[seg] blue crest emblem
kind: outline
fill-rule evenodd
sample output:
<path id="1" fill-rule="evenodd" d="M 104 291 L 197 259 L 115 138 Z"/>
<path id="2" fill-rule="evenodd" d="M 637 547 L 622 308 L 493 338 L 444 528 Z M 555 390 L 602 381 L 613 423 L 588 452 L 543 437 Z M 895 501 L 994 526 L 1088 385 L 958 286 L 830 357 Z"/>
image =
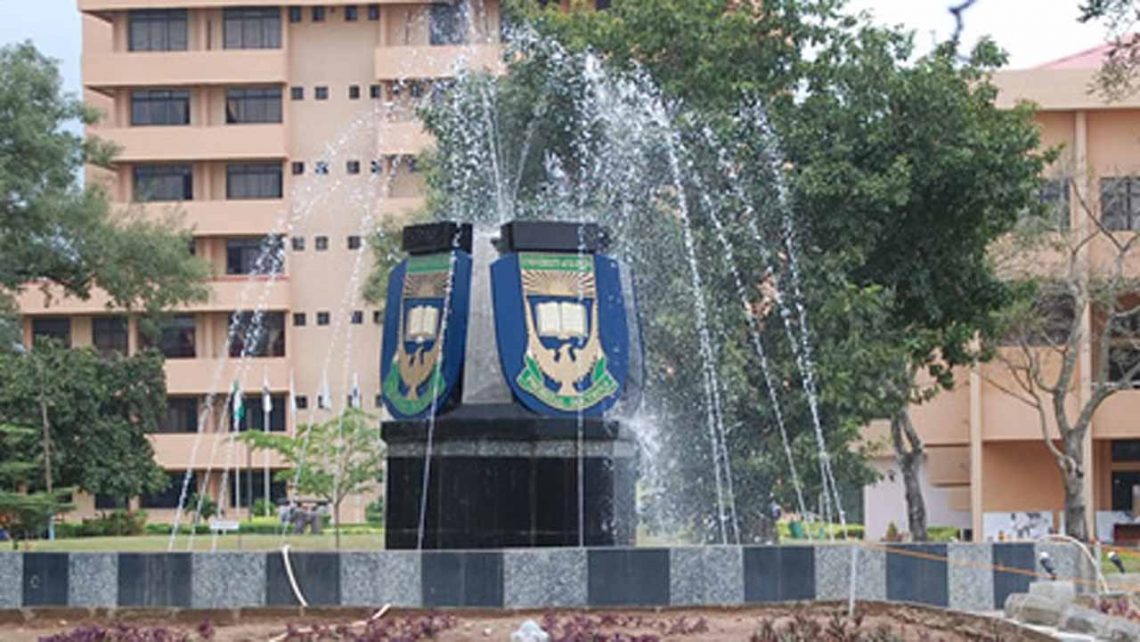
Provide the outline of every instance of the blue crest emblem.
<path id="1" fill-rule="evenodd" d="M 527 408 L 545 415 L 573 416 L 579 413 L 594 416 L 602 414 L 621 398 L 629 369 L 630 353 L 629 332 L 618 263 L 602 255 L 534 252 L 503 255 L 491 268 L 496 334 L 503 370 L 516 397 Z"/>
<path id="2" fill-rule="evenodd" d="M 470 293 L 471 256 L 463 251 L 455 251 L 409 257 L 394 269 L 389 278 L 381 357 L 381 383 L 384 405 L 392 416 L 401 419 L 414 419 L 426 417 L 433 409 L 437 412 L 452 396 L 462 371 Z"/>

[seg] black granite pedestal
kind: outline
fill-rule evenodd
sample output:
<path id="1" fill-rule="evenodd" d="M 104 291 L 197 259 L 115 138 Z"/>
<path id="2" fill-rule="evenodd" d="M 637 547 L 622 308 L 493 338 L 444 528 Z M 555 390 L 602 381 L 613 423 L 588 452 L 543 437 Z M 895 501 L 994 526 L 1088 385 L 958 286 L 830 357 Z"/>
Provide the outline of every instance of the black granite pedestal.
<path id="1" fill-rule="evenodd" d="M 633 545 L 636 536 L 635 495 L 637 448 L 631 433 L 618 422 L 584 417 L 579 448 L 579 419 L 540 417 L 511 403 L 461 407 L 436 419 L 434 423 L 423 549 L 466 549 L 559 546 L 576 546 L 580 544 L 578 491 L 579 451 L 582 455 L 585 546 Z M 388 549 L 414 549 L 417 545 L 429 422 L 419 420 L 384 422 L 382 435 L 388 446 L 386 488 L 386 545 Z"/>

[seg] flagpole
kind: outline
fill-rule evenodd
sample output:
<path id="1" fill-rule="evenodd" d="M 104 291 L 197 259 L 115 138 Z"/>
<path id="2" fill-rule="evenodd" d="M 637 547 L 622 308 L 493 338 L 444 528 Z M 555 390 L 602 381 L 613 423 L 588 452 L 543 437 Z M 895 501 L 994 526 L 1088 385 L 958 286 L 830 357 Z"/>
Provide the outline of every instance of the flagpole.
<path id="1" fill-rule="evenodd" d="M 267 436 L 271 430 L 270 423 L 272 408 L 272 401 L 269 389 L 267 370 L 263 370 L 263 396 L 262 400 L 263 418 L 263 429 Z M 263 454 L 263 495 L 267 510 L 271 510 L 270 497 L 270 477 L 269 458 L 268 449 Z"/>
<path id="2" fill-rule="evenodd" d="M 231 416 L 231 439 L 236 440 L 240 432 L 240 423 L 244 414 L 244 400 L 242 397 L 242 391 L 237 381 L 235 380 L 234 389 L 235 387 L 234 398 L 235 408 Z M 243 550 L 242 534 L 240 526 L 240 500 L 241 496 L 240 479 L 240 473 L 235 470 L 234 478 L 233 497 L 233 504 L 235 516 L 238 522 L 237 540 L 239 550 Z"/>

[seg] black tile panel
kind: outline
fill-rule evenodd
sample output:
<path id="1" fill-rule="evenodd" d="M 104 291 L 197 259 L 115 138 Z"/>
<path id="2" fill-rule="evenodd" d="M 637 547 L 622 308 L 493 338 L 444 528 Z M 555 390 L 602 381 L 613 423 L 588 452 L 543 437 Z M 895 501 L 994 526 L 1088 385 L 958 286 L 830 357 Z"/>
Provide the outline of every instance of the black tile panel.
<path id="1" fill-rule="evenodd" d="M 424 552 L 421 559 L 421 574 L 423 607 L 476 607 L 503 608 L 503 552 L 463 551 L 447 551 L 443 552 Z"/>
<path id="2" fill-rule="evenodd" d="M 669 575 L 670 569 L 669 551 L 665 549 L 646 549 L 617 548 L 613 549 L 592 549 L 588 551 L 588 597 L 587 602 L 589 606 L 647 606 L 668 605 L 670 601 Z"/>
<path id="3" fill-rule="evenodd" d="M 23 606 L 67 606 L 69 587 L 69 555 L 65 553 L 25 553 L 23 557 Z"/>
<path id="4" fill-rule="evenodd" d="M 744 598 L 747 603 L 807 600 L 814 599 L 816 595 L 815 578 L 815 555 L 813 547 L 801 546 L 761 546 L 743 548 L 744 576 Z"/>
<path id="5" fill-rule="evenodd" d="M 947 561 L 947 548 L 945 544 L 907 544 L 889 546 L 886 558 L 886 580 L 888 600 L 928 604 L 941 607 L 949 607 L 949 583 Z"/>
<path id="6" fill-rule="evenodd" d="M 123 606 L 164 607 L 191 607 L 192 566 L 190 553 L 120 553 L 118 559 L 118 605 Z"/>
<path id="7" fill-rule="evenodd" d="M 305 553 L 289 552 L 289 562 L 300 591 L 309 605 L 320 606 L 335 606 L 340 604 L 340 562 L 338 553 L 312 552 Z M 266 602 L 267 606 L 290 606 L 299 605 L 288 576 L 283 557 L 280 552 L 267 554 L 266 572 L 267 577 Z"/>
<path id="8" fill-rule="evenodd" d="M 994 543 L 993 548 L 993 557 L 994 607 L 998 609 L 1003 608 L 1007 596 L 1012 593 L 1023 593 L 1028 592 L 1029 585 L 1035 578 L 1031 575 L 1035 570 L 1035 554 L 1034 545 L 1030 543 Z"/>

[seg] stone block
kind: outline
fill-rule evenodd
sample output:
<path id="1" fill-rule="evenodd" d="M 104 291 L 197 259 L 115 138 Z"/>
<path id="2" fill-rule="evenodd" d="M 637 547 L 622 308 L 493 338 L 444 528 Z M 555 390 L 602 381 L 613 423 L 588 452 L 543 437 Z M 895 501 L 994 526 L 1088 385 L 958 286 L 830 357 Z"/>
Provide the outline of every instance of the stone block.
<path id="1" fill-rule="evenodd" d="M 734 605 L 743 603 L 745 598 L 743 550 L 739 547 L 727 546 L 711 546 L 707 547 L 679 547 L 670 549 L 669 574 L 670 600 L 672 605 Z"/>
<path id="2" fill-rule="evenodd" d="M 118 589 L 118 555 L 114 553 L 78 553 L 72 552 L 69 557 L 68 605 L 80 607 L 113 607 L 117 605 Z"/>
<path id="3" fill-rule="evenodd" d="M 1112 618 L 1096 610 L 1070 604 L 1062 612 L 1060 626 L 1062 630 L 1070 632 L 1103 636 L 1107 636 Z"/>
<path id="4" fill-rule="evenodd" d="M 611 549 L 592 549 L 588 551 L 588 605 L 593 606 L 662 606 L 670 604 L 670 552 L 666 549 L 652 549 L 615 548 Z"/>
<path id="5" fill-rule="evenodd" d="M 508 550 L 503 553 L 504 608 L 580 607 L 587 605 L 587 551 L 583 549 L 536 549 L 532 550 Z"/>
<path id="6" fill-rule="evenodd" d="M 798 546 L 761 546 L 744 548 L 744 579 L 745 601 L 750 603 L 807 600 L 814 599 L 816 594 L 815 577 L 815 553 L 812 547 Z"/>
<path id="7" fill-rule="evenodd" d="M 411 551 L 384 551 L 380 552 L 356 552 L 342 553 L 340 557 L 340 575 L 342 603 L 346 606 L 381 606 L 388 604 L 398 607 L 419 607 L 422 603 L 422 589 L 420 555 Z"/>
<path id="8" fill-rule="evenodd" d="M 1119 618 L 1112 618 L 1108 625 L 1108 629 L 1103 637 L 1111 642 L 1140 642 L 1140 624 Z"/>
<path id="9" fill-rule="evenodd" d="M 209 609 L 241 607 L 260 607 L 266 604 L 266 557 L 264 553 L 220 552 L 216 553 L 196 553 L 192 555 L 192 574 L 193 578 L 191 606 L 196 609 Z"/>
<path id="10" fill-rule="evenodd" d="M 1039 595 L 1024 593 L 1017 593 L 1008 595 L 1004 609 L 1006 617 L 1028 624 L 1056 627 L 1060 623 L 1063 605 L 1049 598 Z"/>
<path id="11" fill-rule="evenodd" d="M 990 544 L 951 543 L 947 545 L 949 601 L 949 607 L 956 610 L 973 611 L 990 611 L 994 609 L 993 562 L 993 550 Z"/>
<path id="12" fill-rule="evenodd" d="M 1034 545 L 1030 543 L 992 543 L 993 571 L 992 583 L 993 587 L 994 608 L 1001 608 L 1010 594 L 1027 593 L 1030 582 L 1036 579 L 1036 561 Z"/>
<path id="13" fill-rule="evenodd" d="M 118 558 L 118 605 L 128 607 L 189 607 L 191 602 L 192 568 L 190 553 L 119 553 Z"/>
<path id="14" fill-rule="evenodd" d="M 1042 596 L 1051 599 L 1064 605 L 1068 605 L 1075 600 L 1077 593 L 1076 585 L 1071 580 L 1057 580 L 1055 581 L 1038 581 L 1030 583 L 1029 590 L 1030 594 Z"/>
<path id="15" fill-rule="evenodd" d="M 1124 573 L 1126 574 L 1115 573 L 1111 566 L 1105 564 L 1105 580 L 1109 587 L 1113 590 L 1135 594 L 1140 593 L 1140 573 Z"/>
<path id="16" fill-rule="evenodd" d="M 855 555 L 855 595 L 857 599 L 864 600 L 883 601 L 887 597 L 886 574 L 886 555 L 881 549 L 865 548 L 858 544 L 842 545 L 820 544 L 815 547 L 814 569 L 815 573 L 816 598 L 820 600 L 843 600 L 848 598 L 852 587 L 851 576 L 852 555 Z"/>
<path id="17" fill-rule="evenodd" d="M 18 609 L 22 604 L 23 572 L 23 554 L 18 552 L 2 552 L 0 556 L 0 609 Z"/>

